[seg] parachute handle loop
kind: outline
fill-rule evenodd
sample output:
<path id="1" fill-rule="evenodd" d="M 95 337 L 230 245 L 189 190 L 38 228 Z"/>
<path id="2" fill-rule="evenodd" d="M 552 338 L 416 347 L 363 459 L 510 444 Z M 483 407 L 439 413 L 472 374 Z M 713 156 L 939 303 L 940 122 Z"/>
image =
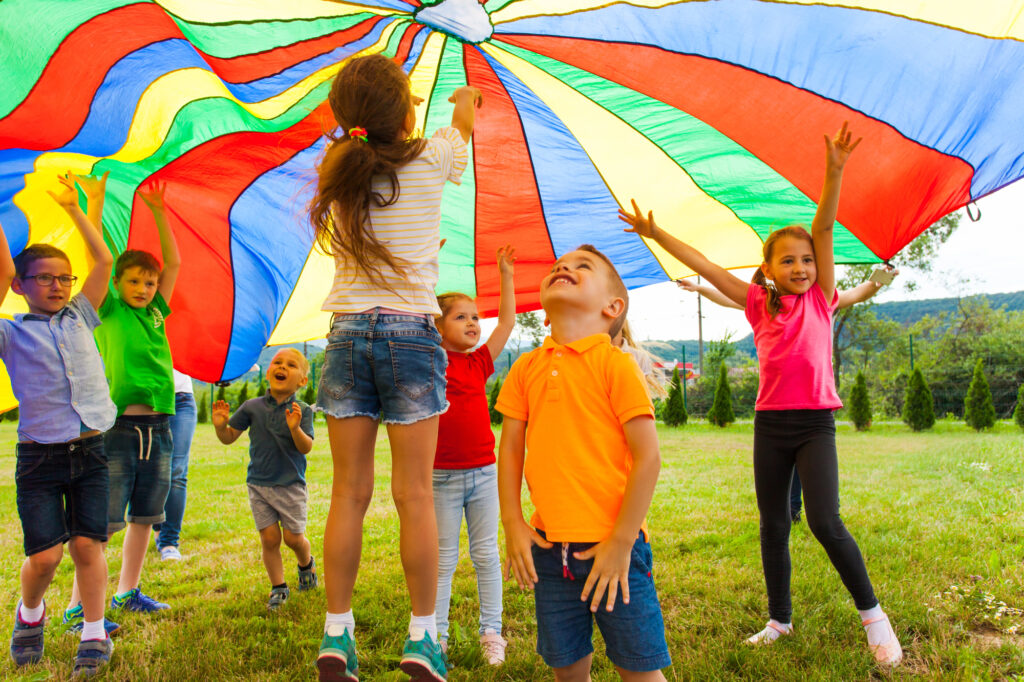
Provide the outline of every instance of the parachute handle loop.
<path id="1" fill-rule="evenodd" d="M 967 215 L 972 222 L 977 222 L 981 219 L 981 214 L 980 207 L 974 202 L 970 202 L 965 207 Z M 972 212 L 972 205 L 977 213 L 976 217 Z"/>

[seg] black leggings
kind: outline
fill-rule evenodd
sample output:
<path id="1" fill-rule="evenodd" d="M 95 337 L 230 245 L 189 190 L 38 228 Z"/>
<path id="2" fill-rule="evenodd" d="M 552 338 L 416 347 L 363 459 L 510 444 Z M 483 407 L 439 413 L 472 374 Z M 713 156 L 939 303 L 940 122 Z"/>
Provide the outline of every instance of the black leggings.
<path id="1" fill-rule="evenodd" d="M 754 423 L 754 450 L 753 463 L 757 501 L 760 513 L 760 534 L 762 561 L 768 597 L 770 618 L 782 623 L 790 623 L 792 615 L 790 588 L 791 563 L 789 551 L 790 517 L 790 486 L 795 465 L 802 482 L 807 523 L 817 540 L 823 545 L 830 560 L 860 610 L 871 609 L 878 604 L 859 549 L 840 518 L 838 498 L 838 473 L 834 417 L 831 410 L 756 411 Z"/>

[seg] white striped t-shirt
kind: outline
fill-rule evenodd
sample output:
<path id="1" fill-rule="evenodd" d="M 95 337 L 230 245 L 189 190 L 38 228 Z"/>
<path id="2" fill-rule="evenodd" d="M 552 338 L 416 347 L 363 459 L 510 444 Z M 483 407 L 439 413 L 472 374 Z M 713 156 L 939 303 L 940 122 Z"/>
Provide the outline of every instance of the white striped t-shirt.
<path id="1" fill-rule="evenodd" d="M 369 209 L 371 227 L 376 237 L 391 253 L 403 268 L 401 274 L 381 263 L 381 274 L 392 290 L 372 282 L 366 273 L 340 253 L 335 254 L 336 271 L 332 288 L 322 308 L 325 312 L 356 313 L 376 307 L 382 307 L 415 313 L 440 314 L 435 294 L 435 287 L 438 280 L 438 260 L 442 191 L 446 181 L 459 182 L 468 160 L 468 151 L 460 132 L 452 127 L 442 127 L 427 142 L 421 154 L 397 171 L 399 197 L 396 203 L 381 207 L 372 202 Z M 385 175 L 373 179 L 373 189 L 386 197 L 390 197 L 390 183 Z"/>

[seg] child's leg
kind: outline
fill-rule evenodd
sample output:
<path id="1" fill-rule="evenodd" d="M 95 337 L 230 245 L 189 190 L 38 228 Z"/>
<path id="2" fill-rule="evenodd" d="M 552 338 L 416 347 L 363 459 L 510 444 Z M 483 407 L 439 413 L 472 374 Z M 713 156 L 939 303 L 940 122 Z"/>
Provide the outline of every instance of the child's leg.
<path id="1" fill-rule="evenodd" d="M 499 517 L 500 513 L 497 486 L 497 470 L 495 464 L 473 470 L 473 485 L 467 501 L 466 512 L 470 555 L 476 571 L 480 610 L 480 635 L 491 629 L 500 636 L 502 630 L 502 593 L 503 587 L 500 556 L 497 542 Z"/>
<path id="2" fill-rule="evenodd" d="M 103 619 L 107 578 L 107 565 L 104 553 L 104 543 L 94 539 L 75 535 L 69 542 L 69 551 L 75 565 L 75 585 L 80 591 L 80 599 L 83 609 L 83 617 L 86 622 L 93 622 Z"/>
<path id="3" fill-rule="evenodd" d="M 286 529 L 282 528 L 283 541 L 294 553 L 299 566 L 307 566 L 312 558 L 310 542 L 304 533 L 293 533 Z"/>
<path id="4" fill-rule="evenodd" d="M 40 606 L 46 591 L 63 556 L 63 546 L 59 544 L 28 556 L 23 563 L 21 571 L 21 584 L 22 602 L 25 607 L 34 609 Z"/>
<path id="5" fill-rule="evenodd" d="M 410 424 L 388 424 L 387 428 L 392 449 L 392 492 L 400 520 L 400 551 L 414 616 L 434 615 L 438 572 L 438 550 L 436 517 L 428 511 L 433 509 L 432 470 L 437 438 L 438 420 L 436 416 Z"/>
<path id="6" fill-rule="evenodd" d="M 628 682 L 664 682 L 666 679 L 661 670 L 645 672 L 631 672 L 616 666 L 616 670 L 623 681 Z"/>
<path id="7" fill-rule="evenodd" d="M 142 570 L 147 549 L 151 538 L 152 524 L 144 524 L 129 522 L 126 529 L 122 549 L 122 561 L 117 592 L 123 594 L 139 586 Z"/>
<path id="8" fill-rule="evenodd" d="M 259 530 L 262 553 L 262 559 L 272 586 L 279 585 L 285 583 L 283 564 L 280 549 L 282 539 L 280 527 L 276 523 Z"/>
<path id="9" fill-rule="evenodd" d="M 432 474 L 434 511 L 437 525 L 439 558 L 436 597 L 436 621 L 439 641 L 448 640 L 449 616 L 452 582 L 459 558 L 459 538 L 463 514 L 467 473 L 459 470 L 435 470 Z"/>
<path id="10" fill-rule="evenodd" d="M 327 424 L 333 464 L 332 496 L 324 536 L 324 583 L 329 613 L 339 614 L 351 611 L 351 600 L 361 556 L 363 519 L 373 495 L 373 456 L 378 426 L 376 420 L 366 417 L 335 418 L 327 415 Z"/>
<path id="11" fill-rule="evenodd" d="M 592 663 L 593 654 L 591 653 L 568 666 L 557 668 L 553 668 L 556 682 L 590 682 L 591 679 L 590 674 Z"/>

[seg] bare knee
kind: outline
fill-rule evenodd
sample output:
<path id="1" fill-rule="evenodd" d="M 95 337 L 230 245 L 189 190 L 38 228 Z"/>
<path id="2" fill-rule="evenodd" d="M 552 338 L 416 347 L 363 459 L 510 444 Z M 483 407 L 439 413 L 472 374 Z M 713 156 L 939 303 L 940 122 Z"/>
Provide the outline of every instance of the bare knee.
<path id="1" fill-rule="evenodd" d="M 664 682 L 666 678 L 660 670 L 644 672 L 635 672 L 625 670 L 616 665 L 615 667 L 621 679 L 625 682 Z"/>
<path id="2" fill-rule="evenodd" d="M 392 480 L 392 492 L 395 504 L 400 514 L 409 511 L 415 513 L 420 513 L 425 509 L 433 510 L 433 491 L 431 481 L 428 479 L 422 482 L 405 482 L 399 483 Z"/>
<path id="3" fill-rule="evenodd" d="M 282 538 L 280 530 L 277 524 L 275 524 L 260 530 L 260 538 L 263 549 L 271 551 L 278 550 L 281 544 Z"/>
<path id="4" fill-rule="evenodd" d="M 61 545 L 57 545 L 29 556 L 28 559 L 28 564 L 35 573 L 42 575 L 52 574 L 61 562 L 63 555 L 63 549 Z"/>
<path id="5" fill-rule="evenodd" d="M 80 536 L 76 536 L 71 538 L 68 544 L 69 548 L 69 552 L 76 564 L 83 563 L 91 563 L 97 560 L 103 560 L 104 548 L 104 542 L 95 539 Z"/>
<path id="6" fill-rule="evenodd" d="M 568 666 L 553 669 L 556 682 L 590 682 L 590 672 L 592 664 L 592 653 Z"/>
<path id="7" fill-rule="evenodd" d="M 306 536 L 302 533 L 294 533 L 282 528 L 283 542 L 292 550 L 297 551 L 305 547 L 308 543 Z"/>

